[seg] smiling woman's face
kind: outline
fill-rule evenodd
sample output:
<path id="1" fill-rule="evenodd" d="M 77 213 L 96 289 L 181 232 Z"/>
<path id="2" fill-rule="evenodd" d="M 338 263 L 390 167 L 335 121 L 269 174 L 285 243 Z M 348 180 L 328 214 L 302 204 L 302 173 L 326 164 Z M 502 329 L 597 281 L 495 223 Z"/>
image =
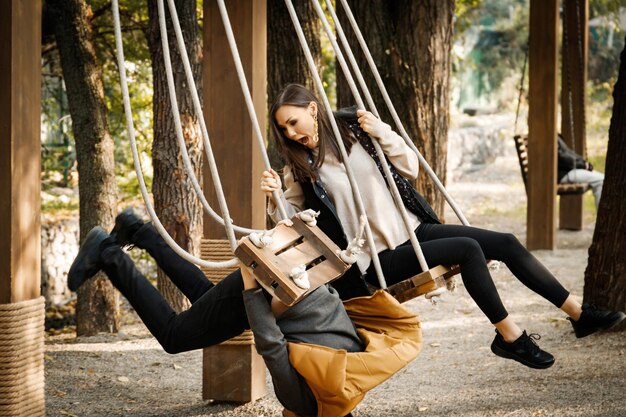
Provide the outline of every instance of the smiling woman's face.
<path id="1" fill-rule="evenodd" d="M 310 149 L 314 149 L 318 146 L 318 142 L 314 141 L 315 131 L 315 127 L 314 116 L 317 111 L 317 107 L 316 103 L 312 102 L 306 108 L 290 105 L 284 105 L 276 110 L 275 115 L 276 123 L 283 133 L 286 138 L 297 142 Z"/>

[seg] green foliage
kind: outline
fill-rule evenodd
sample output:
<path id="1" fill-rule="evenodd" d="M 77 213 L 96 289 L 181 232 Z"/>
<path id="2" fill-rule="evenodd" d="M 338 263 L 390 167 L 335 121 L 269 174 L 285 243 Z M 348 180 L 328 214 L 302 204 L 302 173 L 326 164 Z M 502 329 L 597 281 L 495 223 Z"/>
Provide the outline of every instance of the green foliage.
<path id="1" fill-rule="evenodd" d="M 42 104 L 42 186 L 55 185 L 66 187 L 76 186 L 76 169 L 71 120 L 64 87 L 57 48 L 52 48 L 43 55 Z M 87 0 L 88 4 L 91 8 L 91 19 L 96 55 L 100 65 L 106 104 L 109 110 L 108 117 L 109 129 L 115 144 L 115 155 L 118 183 L 122 200 L 136 198 L 139 194 L 130 145 L 127 135 L 119 78 L 110 0 Z M 149 180 L 151 173 L 150 160 L 152 137 L 152 76 L 150 58 L 147 41 L 145 37 L 148 23 L 147 8 L 145 2 L 137 2 L 129 0 L 120 0 L 120 10 L 127 77 L 133 112 L 136 136 L 140 154 L 147 156 L 143 165 Z M 44 203 L 43 209 L 48 210 L 64 209 L 68 206 L 57 202 Z"/>

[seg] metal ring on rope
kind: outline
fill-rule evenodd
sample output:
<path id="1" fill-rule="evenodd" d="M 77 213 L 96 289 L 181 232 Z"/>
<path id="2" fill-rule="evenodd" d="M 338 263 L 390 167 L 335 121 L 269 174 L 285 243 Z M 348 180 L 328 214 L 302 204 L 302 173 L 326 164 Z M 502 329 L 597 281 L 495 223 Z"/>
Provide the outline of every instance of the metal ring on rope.
<path id="1" fill-rule="evenodd" d="M 159 220 L 150 201 L 144 180 L 138 154 L 131 108 L 127 82 L 121 32 L 118 0 L 112 0 L 112 6 L 118 65 L 120 74 L 120 83 L 122 92 L 124 109 L 126 118 L 127 132 L 131 145 L 131 149 L 140 189 L 149 214 L 153 221 L 156 229 L 166 242 L 178 255 L 187 260 L 198 265 L 213 268 L 231 267 L 238 264 L 238 259 L 234 258 L 225 262 L 214 262 L 203 260 L 190 254 L 181 248 L 169 235 Z"/>
<path id="2" fill-rule="evenodd" d="M 40 416 L 45 415 L 44 381 L 44 334 L 45 300 L 42 296 L 34 299 L 8 304 L 0 304 L 0 415 L 17 415 Z"/>

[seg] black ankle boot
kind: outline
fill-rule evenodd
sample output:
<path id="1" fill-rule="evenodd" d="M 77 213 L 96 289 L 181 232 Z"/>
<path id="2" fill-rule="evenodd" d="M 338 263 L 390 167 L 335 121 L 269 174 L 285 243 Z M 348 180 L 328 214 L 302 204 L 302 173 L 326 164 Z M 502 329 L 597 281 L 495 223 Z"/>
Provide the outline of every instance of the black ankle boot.
<path id="1" fill-rule="evenodd" d="M 132 208 L 127 208 L 117 215 L 114 228 L 111 232 L 111 236 L 120 247 L 132 248 L 134 244 L 132 237 L 144 224 L 143 220 L 136 214 Z"/>
<path id="2" fill-rule="evenodd" d="M 532 334 L 528 335 L 525 330 L 518 339 L 511 343 L 506 342 L 496 329 L 496 335 L 491 345 L 491 349 L 494 354 L 501 357 L 515 360 L 529 367 L 537 369 L 543 369 L 551 367 L 555 360 L 551 354 L 541 349 L 535 341 L 540 339 L 539 334 Z"/>
<path id="3" fill-rule="evenodd" d="M 610 328 L 618 324 L 624 320 L 626 316 L 623 312 L 617 311 L 604 310 L 599 308 L 593 304 L 584 304 L 582 307 L 582 313 L 578 321 L 568 318 L 572 325 L 577 338 L 581 338 L 602 330 Z"/>
<path id="4" fill-rule="evenodd" d="M 86 281 L 97 273 L 101 268 L 99 260 L 102 244 L 109 236 L 103 228 L 97 226 L 90 230 L 81 246 L 75 259 L 72 264 L 68 273 L 68 286 L 71 291 L 76 291 Z"/>

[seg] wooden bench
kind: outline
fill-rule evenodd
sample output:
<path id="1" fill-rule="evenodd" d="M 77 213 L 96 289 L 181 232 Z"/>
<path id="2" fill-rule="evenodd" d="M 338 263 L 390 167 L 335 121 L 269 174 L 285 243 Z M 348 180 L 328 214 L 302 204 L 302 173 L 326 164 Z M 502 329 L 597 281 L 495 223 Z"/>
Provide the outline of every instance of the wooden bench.
<path id="1" fill-rule="evenodd" d="M 559 228 L 571 230 L 582 230 L 582 200 L 581 195 L 590 189 L 589 183 L 566 183 L 564 184 L 557 184 L 557 195 L 561 196 L 561 200 L 559 206 Z M 514 140 L 523 180 L 527 195 L 528 195 L 528 136 L 515 135 Z"/>
<path id="2" fill-rule="evenodd" d="M 514 139 L 524 185 L 527 192 L 528 172 L 528 140 L 527 136 L 515 135 Z M 590 189 L 589 183 L 566 183 L 564 184 L 557 184 L 557 195 L 579 195 L 584 193 Z"/>

